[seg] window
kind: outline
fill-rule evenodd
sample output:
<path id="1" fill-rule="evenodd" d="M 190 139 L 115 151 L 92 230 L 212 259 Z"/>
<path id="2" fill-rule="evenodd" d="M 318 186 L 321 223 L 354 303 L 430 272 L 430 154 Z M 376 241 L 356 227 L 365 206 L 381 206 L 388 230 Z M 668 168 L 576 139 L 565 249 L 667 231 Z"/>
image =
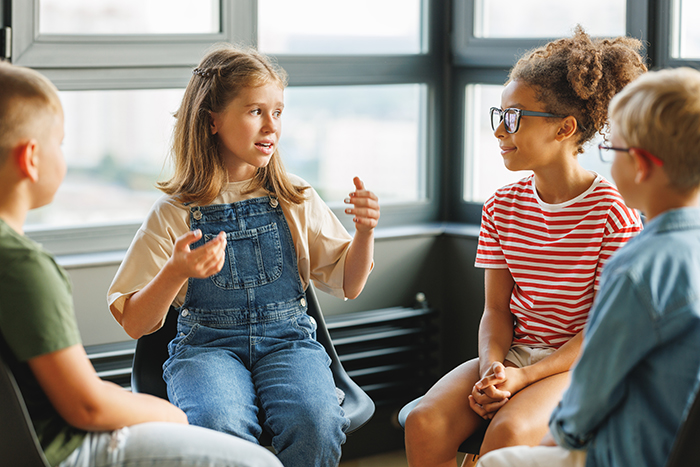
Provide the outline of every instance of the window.
<path id="1" fill-rule="evenodd" d="M 527 50 L 542 45 L 545 41 L 568 35 L 577 24 L 581 24 L 588 33 L 594 36 L 621 36 L 627 31 L 635 31 L 635 37 L 639 37 L 647 28 L 645 10 L 639 6 L 648 0 L 592 0 L 585 2 L 562 2 L 558 0 L 453 0 L 454 9 L 452 42 L 453 48 L 453 61 L 459 65 L 511 67 L 514 59 Z"/>
<path id="2" fill-rule="evenodd" d="M 700 17 L 700 2 L 694 1 L 690 1 L 672 0 L 671 37 L 672 54 L 673 58 L 688 59 L 700 59 L 700 31 L 697 26 L 697 18 Z"/>
<path id="3" fill-rule="evenodd" d="M 395 85 L 314 87 L 291 87 L 286 90 L 285 114 L 283 118 L 283 135 L 280 142 L 283 160 L 287 170 L 305 178 L 328 203 L 341 202 L 352 190 L 352 177 L 357 175 L 380 197 L 382 204 L 421 201 L 426 197 L 423 188 L 425 138 L 423 128 L 426 90 L 424 85 L 414 84 Z"/>
<path id="4" fill-rule="evenodd" d="M 179 106 L 183 90 L 160 89 L 154 90 L 68 91 L 60 92 L 65 118 L 65 134 L 63 150 L 68 168 L 67 175 L 51 204 L 30 212 L 27 222 L 32 228 L 134 222 L 140 223 L 161 193 L 155 189 L 155 181 L 168 177 L 170 167 L 168 156 L 174 119 L 173 114 Z"/>
<path id="5" fill-rule="evenodd" d="M 625 34 L 625 0 L 589 0 L 585 2 L 563 2 L 556 0 L 475 0 L 474 36 L 482 38 L 541 38 L 566 36 L 579 23 L 593 36 L 616 36 Z"/>
<path id="6" fill-rule="evenodd" d="M 421 0 L 355 0 L 351 2 L 339 2 L 324 0 L 258 0 L 259 49 L 265 53 L 278 54 L 324 54 L 328 55 L 351 54 L 417 54 L 423 52 Z"/>
<path id="7" fill-rule="evenodd" d="M 87 0 L 39 0 L 39 34 L 113 35 L 142 34 L 193 34 L 218 33 L 220 29 L 219 2 L 215 0 L 103 0 L 98 2 Z"/>
<path id="8" fill-rule="evenodd" d="M 213 43 L 224 41 L 235 43 L 250 43 L 254 27 L 250 2 L 225 0 L 127 0 L 123 1 L 107 0 L 96 2 L 88 0 L 3 0 L 12 4 L 12 59 L 14 63 L 51 71 L 51 80 L 66 75 L 57 71 L 69 68 L 80 68 L 86 70 L 68 75 L 71 82 L 83 76 L 87 85 L 100 86 L 104 72 L 97 69 L 129 67 L 152 68 L 149 74 L 136 73 L 140 84 L 150 80 L 150 87 L 156 86 L 163 75 L 174 75 L 175 69 L 161 70 L 161 75 L 152 67 L 190 67 L 198 62 L 204 50 Z M 128 81 L 120 77 L 119 84 L 124 87 Z"/>
<path id="9" fill-rule="evenodd" d="M 444 43 L 440 30 L 448 12 L 444 2 L 425 0 L 363 0 L 352 3 L 306 0 L 301 3 L 275 0 L 60 0 L 0 0 L 12 17 L 4 21 L 12 26 L 12 62 L 38 69 L 58 86 L 65 111 L 66 135 L 63 147 L 69 171 L 52 204 L 31 213 L 26 230 L 56 255 L 125 249 L 159 193 L 153 184 L 168 177 L 173 116 L 192 71 L 208 47 L 219 41 L 255 46 L 274 57 L 289 74 L 281 149 L 286 169 L 308 180 L 339 214 L 344 207 L 342 201 L 352 189 L 352 176 L 358 174 L 382 199 L 382 227 L 437 219 L 437 159 L 443 143 L 437 136 L 440 132 Z"/>

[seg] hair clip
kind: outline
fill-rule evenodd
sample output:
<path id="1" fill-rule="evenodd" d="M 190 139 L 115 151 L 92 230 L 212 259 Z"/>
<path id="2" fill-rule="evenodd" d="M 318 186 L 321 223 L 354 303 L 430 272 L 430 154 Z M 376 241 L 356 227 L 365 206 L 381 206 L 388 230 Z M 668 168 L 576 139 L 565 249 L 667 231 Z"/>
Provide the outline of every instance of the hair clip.
<path id="1" fill-rule="evenodd" d="M 210 70 L 202 68 L 194 68 L 192 72 L 193 74 L 198 75 L 204 78 L 209 78 L 212 74 Z"/>

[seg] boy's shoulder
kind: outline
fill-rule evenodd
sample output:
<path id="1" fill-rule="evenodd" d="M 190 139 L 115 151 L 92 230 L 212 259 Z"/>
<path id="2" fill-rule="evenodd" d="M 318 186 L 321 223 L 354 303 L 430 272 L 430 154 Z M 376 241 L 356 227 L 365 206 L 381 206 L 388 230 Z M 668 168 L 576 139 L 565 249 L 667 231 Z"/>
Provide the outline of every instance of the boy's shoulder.
<path id="1" fill-rule="evenodd" d="M 0 263 L 3 264 L 5 271 L 11 269 L 9 265 L 19 262 L 23 263 L 27 260 L 33 257 L 43 257 L 49 255 L 41 246 L 25 236 L 18 233 L 2 220 L 0 220 Z"/>
<path id="2" fill-rule="evenodd" d="M 38 283 L 70 289 L 70 282 L 64 270 L 58 265 L 53 256 L 40 245 L 29 238 L 18 233 L 12 229 L 0 219 L 0 264 L 4 265 L 0 273 L 0 286 L 20 287 L 27 283 L 27 287 L 35 287 Z"/>
<path id="3" fill-rule="evenodd" d="M 636 277 L 641 278 L 656 274 L 667 279 L 680 271 L 694 275 L 695 265 L 700 263 L 700 249 L 696 247 L 700 242 L 700 208 L 685 208 L 678 210 L 668 211 L 659 215 L 646 224 L 644 230 L 616 252 L 606 265 L 606 269 L 614 270 L 620 268 L 631 271 Z M 697 278 L 700 286 L 700 273 Z"/>

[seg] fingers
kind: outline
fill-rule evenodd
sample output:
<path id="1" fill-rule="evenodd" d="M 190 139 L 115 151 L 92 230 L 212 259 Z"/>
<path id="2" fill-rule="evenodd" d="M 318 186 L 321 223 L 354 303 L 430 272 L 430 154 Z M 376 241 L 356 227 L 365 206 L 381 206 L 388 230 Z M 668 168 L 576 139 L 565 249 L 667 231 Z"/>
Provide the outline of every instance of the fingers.
<path id="1" fill-rule="evenodd" d="M 225 261 L 226 236 L 224 232 L 220 232 L 215 238 L 194 250 L 195 259 L 197 263 L 200 277 L 208 277 L 220 271 Z"/>
<path id="2" fill-rule="evenodd" d="M 473 395 L 468 395 L 470 406 L 475 413 L 485 419 L 488 420 L 492 419 L 496 412 L 507 403 L 509 399 L 504 399 L 500 401 L 493 401 L 486 403 L 482 404 L 478 403 L 476 399 Z"/>
<path id="3" fill-rule="evenodd" d="M 190 250 L 189 246 L 199 240 L 202 236 L 201 230 L 197 229 L 193 231 L 189 231 L 176 239 L 174 246 L 175 250 L 183 250 L 188 251 Z"/>
<path id="4" fill-rule="evenodd" d="M 500 389 L 506 381 L 506 374 L 504 365 L 499 362 L 494 362 L 490 368 L 490 372 L 474 385 L 473 393 L 478 398 L 478 394 L 483 394 L 490 399 L 499 401 L 511 397 L 511 392 Z"/>
<path id="5" fill-rule="evenodd" d="M 505 368 L 503 364 L 499 362 L 494 362 L 490 368 L 490 372 L 475 384 L 475 388 L 482 391 L 488 388 L 502 383 L 506 381 L 506 375 Z"/>
<path id="6" fill-rule="evenodd" d="M 354 177 L 353 182 L 357 190 L 349 194 L 349 197 L 344 200 L 346 204 L 352 204 L 353 208 L 346 208 L 345 212 L 354 216 L 353 220 L 358 228 L 372 229 L 377 225 L 380 214 L 380 210 L 378 198 L 373 192 L 366 190 L 363 181 L 358 177 Z"/>
<path id="7" fill-rule="evenodd" d="M 364 190 L 364 184 L 360 178 L 358 177 L 354 177 L 353 180 L 353 182 L 355 186 L 358 191 Z"/>
<path id="8" fill-rule="evenodd" d="M 195 249 L 191 249 L 191 245 L 202 237 L 201 231 L 196 230 L 187 233 L 177 239 L 175 244 L 175 248 L 173 254 L 173 259 L 181 273 L 187 277 L 202 278 L 208 277 L 220 271 L 223 266 L 225 261 L 226 241 L 226 236 L 224 232 L 220 232 L 216 237 Z"/>

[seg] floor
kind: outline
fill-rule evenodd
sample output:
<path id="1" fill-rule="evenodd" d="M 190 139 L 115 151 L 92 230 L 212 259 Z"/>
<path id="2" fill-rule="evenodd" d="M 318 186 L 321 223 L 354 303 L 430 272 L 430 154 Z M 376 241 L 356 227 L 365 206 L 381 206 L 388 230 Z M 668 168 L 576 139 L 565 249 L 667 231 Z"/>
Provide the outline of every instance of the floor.
<path id="1" fill-rule="evenodd" d="M 408 467 L 404 451 L 395 451 L 393 452 L 385 453 L 380 455 L 372 456 L 359 459 L 355 459 L 345 462 L 341 462 L 339 467 Z M 455 466 L 460 466 L 464 454 L 458 454 L 458 457 L 455 462 Z"/>

